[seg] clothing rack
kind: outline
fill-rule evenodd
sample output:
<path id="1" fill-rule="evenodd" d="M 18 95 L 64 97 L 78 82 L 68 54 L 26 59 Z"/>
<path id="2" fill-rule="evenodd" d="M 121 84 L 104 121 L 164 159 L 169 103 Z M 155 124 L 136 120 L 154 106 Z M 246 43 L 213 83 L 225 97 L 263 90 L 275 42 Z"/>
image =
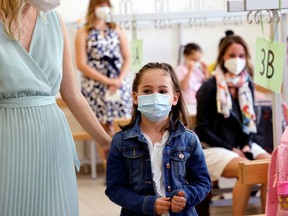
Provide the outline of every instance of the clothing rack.
<path id="1" fill-rule="evenodd" d="M 257 13 L 264 11 L 269 12 L 270 18 L 267 22 L 270 24 L 270 39 L 275 31 L 274 40 L 279 41 L 286 44 L 287 40 L 287 35 L 286 26 L 287 20 L 286 13 L 282 13 L 283 9 L 288 9 L 288 0 L 277 1 L 265 0 L 245 0 L 243 1 L 239 0 L 237 1 L 227 1 L 227 7 L 228 11 L 244 11 L 248 12 L 247 15 L 247 20 L 250 25 L 253 19 L 248 18 L 252 13 L 256 11 L 254 18 L 254 23 L 259 23 L 259 19 L 257 19 Z M 273 125 L 273 138 L 274 148 L 280 143 L 280 139 L 282 134 L 282 129 L 279 123 L 282 119 L 281 104 L 282 100 L 281 98 L 281 94 L 277 93 L 273 93 L 272 96 Z M 286 70 L 286 63 L 284 60 L 283 83 L 284 100 L 287 104 L 288 98 L 288 93 L 287 95 L 288 88 L 287 84 L 288 79 Z M 280 24 L 281 32 L 281 37 L 279 36 L 279 32 L 276 26 L 281 20 L 281 26 Z"/>
<path id="2" fill-rule="evenodd" d="M 169 12 L 151 13 L 147 13 L 123 14 L 114 14 L 116 15 L 111 14 L 111 15 L 107 17 L 107 21 L 121 22 L 125 21 L 128 22 L 135 21 L 140 22 L 145 21 L 166 20 L 166 19 L 173 20 L 174 20 L 179 23 L 180 22 L 186 21 L 190 19 L 199 18 L 213 19 L 218 18 L 229 17 L 233 16 L 229 13 L 224 11 L 206 11 L 198 12 L 192 11 L 190 12 Z M 247 14 L 243 12 L 236 12 L 232 15 L 237 16 L 244 16 Z"/>

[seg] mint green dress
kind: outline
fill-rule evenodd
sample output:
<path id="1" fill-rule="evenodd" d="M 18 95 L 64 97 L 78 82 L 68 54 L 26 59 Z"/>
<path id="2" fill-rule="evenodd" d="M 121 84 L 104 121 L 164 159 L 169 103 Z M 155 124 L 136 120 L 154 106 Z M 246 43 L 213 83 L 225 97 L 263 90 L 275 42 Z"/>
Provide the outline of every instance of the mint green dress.
<path id="1" fill-rule="evenodd" d="M 37 19 L 29 52 L 24 49 L 18 41 L 9 39 L 4 32 L 2 23 L 0 23 L 0 216 L 79 216 L 78 205 L 77 185 L 75 171 L 75 164 L 79 169 L 79 164 L 74 144 L 66 118 L 55 102 L 55 96 L 59 90 L 62 77 L 63 43 L 63 35 L 57 13 L 53 11 L 48 14 L 40 13 Z"/>

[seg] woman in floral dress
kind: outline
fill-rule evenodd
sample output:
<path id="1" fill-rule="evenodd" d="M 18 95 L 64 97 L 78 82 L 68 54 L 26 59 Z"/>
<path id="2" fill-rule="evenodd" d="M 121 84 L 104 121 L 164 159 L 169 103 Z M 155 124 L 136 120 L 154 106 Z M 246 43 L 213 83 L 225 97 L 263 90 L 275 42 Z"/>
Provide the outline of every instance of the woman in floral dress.
<path id="1" fill-rule="evenodd" d="M 130 114 L 132 105 L 131 96 L 131 92 L 128 81 L 126 77 L 130 63 L 130 58 L 128 44 L 125 34 L 115 23 L 109 23 L 105 21 L 105 17 L 110 13 L 111 5 L 110 0 L 91 0 L 89 4 L 88 11 L 86 18 L 86 22 L 84 26 L 78 30 L 76 37 L 76 61 L 78 69 L 83 73 L 82 86 L 82 93 L 90 105 L 99 121 L 109 135 L 113 135 L 113 120 L 117 118 L 130 118 Z"/>

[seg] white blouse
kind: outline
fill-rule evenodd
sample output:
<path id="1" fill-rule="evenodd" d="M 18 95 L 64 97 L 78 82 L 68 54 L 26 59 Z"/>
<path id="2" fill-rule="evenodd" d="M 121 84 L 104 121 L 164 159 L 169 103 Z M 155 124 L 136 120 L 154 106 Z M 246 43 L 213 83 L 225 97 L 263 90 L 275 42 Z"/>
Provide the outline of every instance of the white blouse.
<path id="1" fill-rule="evenodd" d="M 144 135 L 148 143 L 149 150 L 151 163 L 152 176 L 153 180 L 153 184 L 154 190 L 157 196 L 166 197 L 165 191 L 164 180 L 163 160 L 163 156 L 162 152 L 166 142 L 167 142 L 169 136 L 169 132 L 167 130 L 163 135 L 161 140 L 160 141 L 153 144 L 149 136 L 145 134 Z M 162 216 L 169 216 L 169 213 L 165 214 L 160 215 Z"/>

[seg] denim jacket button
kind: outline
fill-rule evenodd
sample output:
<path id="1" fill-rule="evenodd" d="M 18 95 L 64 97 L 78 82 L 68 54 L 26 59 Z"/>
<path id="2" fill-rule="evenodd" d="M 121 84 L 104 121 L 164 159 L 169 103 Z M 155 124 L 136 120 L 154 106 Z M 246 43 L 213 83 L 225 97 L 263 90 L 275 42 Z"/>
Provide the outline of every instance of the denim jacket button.
<path id="1" fill-rule="evenodd" d="M 170 169 L 170 163 L 167 163 L 166 166 L 167 169 Z"/>
<path id="2" fill-rule="evenodd" d="M 171 186 L 168 186 L 167 189 L 168 192 L 171 192 Z"/>

